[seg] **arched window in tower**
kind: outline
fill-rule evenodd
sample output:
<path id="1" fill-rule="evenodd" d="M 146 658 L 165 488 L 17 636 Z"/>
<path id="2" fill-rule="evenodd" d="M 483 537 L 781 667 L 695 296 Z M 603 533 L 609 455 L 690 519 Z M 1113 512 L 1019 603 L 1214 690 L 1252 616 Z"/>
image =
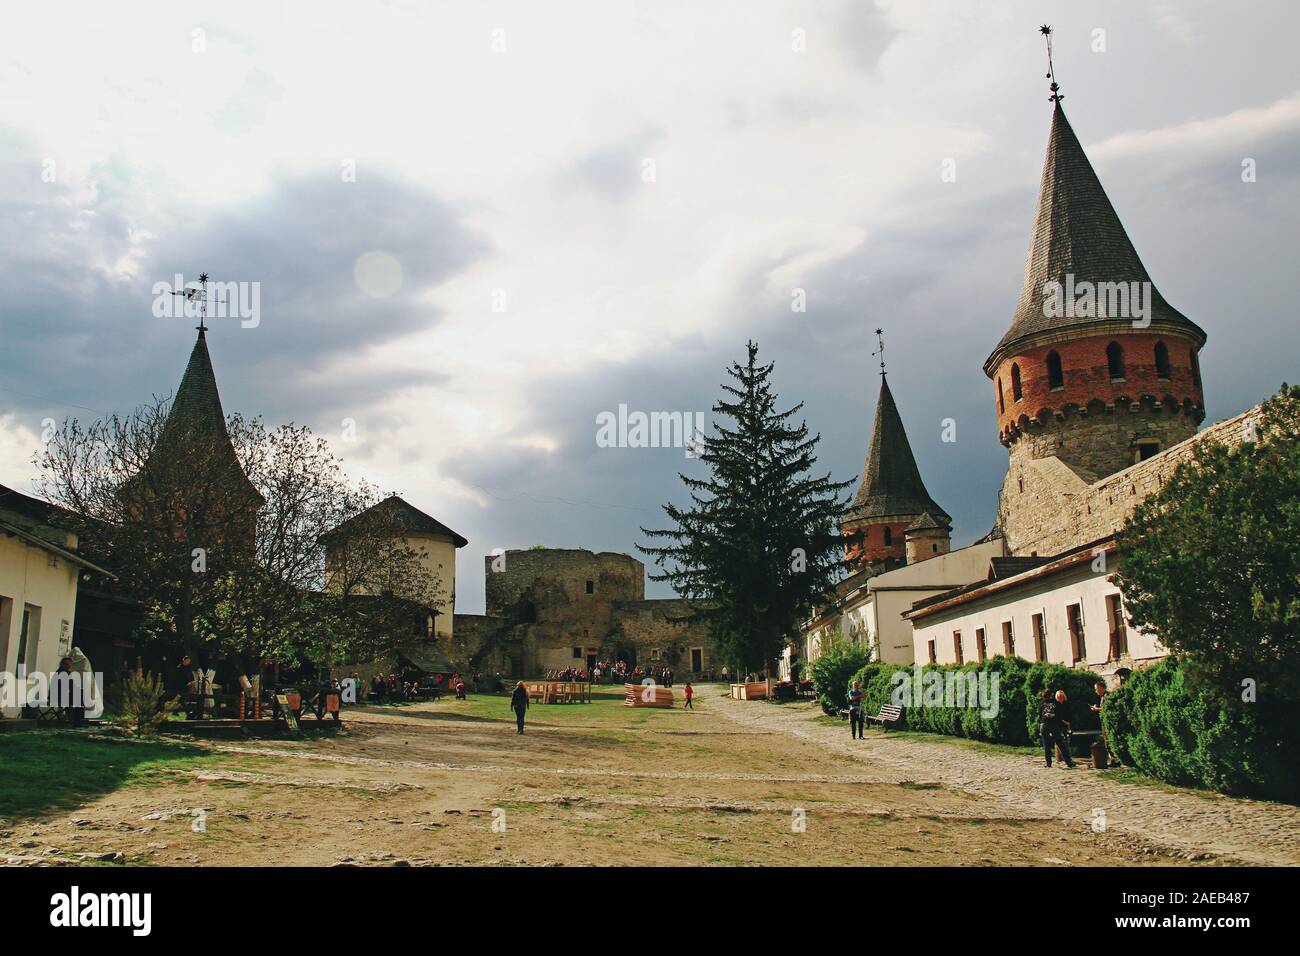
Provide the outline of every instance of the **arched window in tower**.
<path id="1" fill-rule="evenodd" d="M 1202 386 L 1198 358 L 1196 350 L 1192 349 L 1189 353 L 1190 359 L 1190 366 L 1192 370 L 1197 389 L 1201 390 Z"/>
<path id="2" fill-rule="evenodd" d="M 1001 383 L 1000 375 L 996 380 L 998 410 L 999 414 L 1003 414 L 1005 410 L 1003 389 Z"/>
<path id="3" fill-rule="evenodd" d="M 1113 341 L 1107 346 L 1106 351 L 1109 374 L 1112 381 L 1125 379 L 1124 356 L 1122 345 Z"/>
<path id="4" fill-rule="evenodd" d="M 1168 380 L 1171 376 L 1171 370 L 1168 349 L 1164 342 L 1158 342 L 1155 346 L 1154 351 L 1157 377 L 1162 380 Z"/>
<path id="5" fill-rule="evenodd" d="M 1055 351 L 1050 351 L 1046 358 L 1046 364 L 1049 388 L 1054 389 L 1064 388 L 1062 363 L 1060 355 Z"/>
<path id="6" fill-rule="evenodd" d="M 1023 396 L 1020 370 L 1018 364 L 1013 364 L 1011 372 L 1013 399 L 1020 402 Z"/>
<path id="7" fill-rule="evenodd" d="M 886 526 L 883 528 L 884 536 L 884 543 L 886 547 L 892 545 L 892 531 L 890 527 Z"/>

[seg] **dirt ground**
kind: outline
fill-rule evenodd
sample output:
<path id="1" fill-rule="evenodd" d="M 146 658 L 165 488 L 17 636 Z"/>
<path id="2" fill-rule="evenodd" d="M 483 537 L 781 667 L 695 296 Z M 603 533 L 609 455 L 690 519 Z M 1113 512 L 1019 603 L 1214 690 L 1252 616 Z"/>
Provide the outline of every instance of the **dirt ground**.
<path id="1" fill-rule="evenodd" d="M 518 736 L 504 697 L 347 710 L 343 729 L 333 735 L 298 739 L 190 742 L 201 758 L 157 767 L 77 806 L 0 820 L 0 862 L 19 864 L 103 861 L 157 865 L 726 865 L 1046 865 L 1051 864 L 1146 865 L 1183 862 L 1130 835 L 1095 833 L 1087 826 L 1039 816 L 924 779 L 903 779 L 895 768 L 845 758 L 791 734 L 748 728 L 724 717 L 720 688 L 701 687 L 694 712 L 626 708 L 613 688 L 591 705 L 533 705 L 526 735 Z"/>

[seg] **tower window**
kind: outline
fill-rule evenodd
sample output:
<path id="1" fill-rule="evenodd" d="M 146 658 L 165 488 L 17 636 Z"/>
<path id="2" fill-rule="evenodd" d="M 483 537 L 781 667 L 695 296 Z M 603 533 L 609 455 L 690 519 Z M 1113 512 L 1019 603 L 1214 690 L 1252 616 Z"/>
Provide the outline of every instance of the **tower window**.
<path id="1" fill-rule="evenodd" d="M 1023 396 L 1020 370 L 1018 364 L 1013 364 L 1011 371 L 1013 397 L 1014 401 L 1020 401 Z"/>
<path id="2" fill-rule="evenodd" d="M 998 407 L 999 414 L 1003 414 L 1005 410 L 1004 397 L 1000 376 L 996 380 Z"/>
<path id="3" fill-rule="evenodd" d="M 1198 389 L 1201 389 L 1201 376 L 1197 354 L 1195 348 L 1189 351 L 1190 365 L 1193 372 L 1195 383 Z"/>
<path id="4" fill-rule="evenodd" d="M 1046 359 L 1047 372 L 1049 388 L 1056 389 L 1064 387 L 1062 363 L 1060 355 L 1056 351 L 1048 352 Z"/>
<path id="5" fill-rule="evenodd" d="M 1158 342 L 1155 346 L 1154 352 L 1157 375 L 1158 379 L 1167 380 L 1171 378 L 1171 370 L 1168 349 L 1164 342 Z"/>
<path id="6" fill-rule="evenodd" d="M 587 580 L 585 584 L 586 584 L 586 594 L 594 594 L 594 580 Z"/>
<path id="7" fill-rule="evenodd" d="M 884 544 L 887 546 L 892 545 L 892 529 L 887 526 L 883 528 L 884 538 Z"/>
<path id="8" fill-rule="evenodd" d="M 1117 342 L 1112 341 L 1106 348 L 1106 352 L 1109 375 L 1112 381 L 1124 380 L 1125 374 L 1123 347 Z"/>

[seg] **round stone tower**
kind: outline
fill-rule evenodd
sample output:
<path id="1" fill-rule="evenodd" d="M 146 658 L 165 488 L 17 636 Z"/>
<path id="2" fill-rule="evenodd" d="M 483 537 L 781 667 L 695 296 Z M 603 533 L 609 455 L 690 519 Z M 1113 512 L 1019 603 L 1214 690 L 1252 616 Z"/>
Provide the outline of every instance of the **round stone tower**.
<path id="1" fill-rule="evenodd" d="M 1104 478 L 1193 435 L 1205 415 L 1198 354 L 1206 339 L 1205 332 L 1168 303 L 1154 286 L 1065 115 L 1056 96 L 1022 293 L 1011 325 L 983 366 L 993 383 L 1000 441 L 1010 450 L 1010 461 L 999 511 L 999 524 L 1014 554 L 1021 521 L 1033 520 L 1016 506 L 1027 486 L 1041 475 L 1030 463 L 1054 457 L 1088 482 Z"/>

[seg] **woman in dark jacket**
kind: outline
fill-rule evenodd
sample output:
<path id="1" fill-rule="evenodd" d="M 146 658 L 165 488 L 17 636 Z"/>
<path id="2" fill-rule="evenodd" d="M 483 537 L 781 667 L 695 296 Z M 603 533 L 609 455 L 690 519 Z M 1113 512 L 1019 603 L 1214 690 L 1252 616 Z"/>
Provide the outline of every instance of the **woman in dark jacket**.
<path id="1" fill-rule="evenodd" d="M 529 704 L 529 697 L 528 692 L 523 682 L 519 680 L 512 695 L 510 707 L 516 714 L 518 735 L 524 733 L 525 714 Z"/>

